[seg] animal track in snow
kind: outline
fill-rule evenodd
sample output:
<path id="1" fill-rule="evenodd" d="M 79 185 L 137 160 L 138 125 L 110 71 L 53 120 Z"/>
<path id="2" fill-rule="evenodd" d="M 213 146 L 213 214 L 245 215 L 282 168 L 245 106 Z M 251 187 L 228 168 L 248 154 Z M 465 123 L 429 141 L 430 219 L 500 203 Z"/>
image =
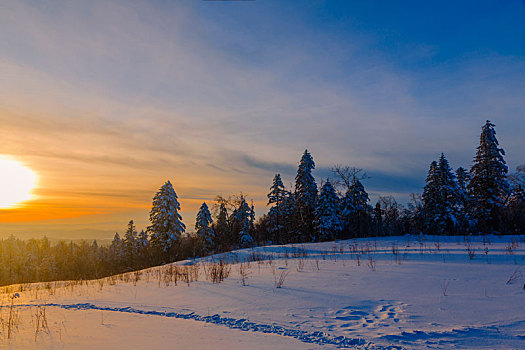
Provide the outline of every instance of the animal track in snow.
<path id="1" fill-rule="evenodd" d="M 354 305 L 345 307 L 339 310 L 331 310 L 325 313 L 326 321 L 330 324 L 329 328 L 332 330 L 338 330 L 344 332 L 349 332 L 358 331 L 363 328 L 380 330 L 390 327 L 399 323 L 402 316 L 403 303 L 387 301 L 381 300 L 379 306 L 377 303 L 371 302 L 359 305 Z"/>

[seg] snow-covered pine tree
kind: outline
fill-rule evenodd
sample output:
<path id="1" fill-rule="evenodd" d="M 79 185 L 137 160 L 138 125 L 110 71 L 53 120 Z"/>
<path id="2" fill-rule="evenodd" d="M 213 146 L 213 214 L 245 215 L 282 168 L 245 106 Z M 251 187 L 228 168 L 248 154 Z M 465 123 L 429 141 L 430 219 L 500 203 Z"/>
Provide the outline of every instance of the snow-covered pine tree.
<path id="1" fill-rule="evenodd" d="M 202 242 L 202 247 L 204 252 L 209 252 L 213 250 L 215 246 L 215 234 L 213 229 L 211 226 L 213 222 L 209 209 L 204 201 L 200 208 L 196 218 L 196 222 L 195 227 L 196 231 Z"/>
<path id="2" fill-rule="evenodd" d="M 425 217 L 425 228 L 431 233 L 443 234 L 446 233 L 453 233 L 457 229 L 458 221 L 458 211 L 460 199 L 460 194 L 455 176 L 451 169 L 447 159 L 442 152 L 438 162 L 432 162 L 429 171 L 422 198 L 424 204 L 423 208 Z"/>
<path id="3" fill-rule="evenodd" d="M 376 230 L 376 234 L 379 236 L 383 236 L 383 226 L 382 211 L 380 202 L 378 201 L 375 206 L 374 209 L 374 222 Z"/>
<path id="4" fill-rule="evenodd" d="M 141 230 L 137 237 L 137 252 L 138 250 L 139 261 L 138 266 L 143 267 L 148 266 L 150 263 L 149 248 L 149 238 L 147 233 L 145 230 Z"/>
<path id="5" fill-rule="evenodd" d="M 488 119 L 482 129 L 480 140 L 480 144 L 477 148 L 477 152 L 470 173 L 470 181 L 467 187 L 472 203 L 471 202 L 472 215 L 477 221 L 479 230 L 483 232 L 490 232 L 499 228 L 501 211 L 510 193 L 509 185 L 507 179 L 508 168 L 503 157 L 505 153 L 503 149 L 498 147 L 499 143 L 495 135 L 494 125 Z"/>
<path id="6" fill-rule="evenodd" d="M 425 230 L 428 233 L 434 233 L 436 229 L 436 219 L 439 215 L 438 211 L 439 211 L 440 194 L 439 193 L 439 180 L 438 165 L 436 161 L 432 161 L 430 165 L 425 184 L 422 196 L 423 204 L 423 209 L 425 220 Z"/>
<path id="7" fill-rule="evenodd" d="M 130 220 L 127 226 L 127 229 L 123 241 L 123 246 L 125 257 L 126 262 L 131 266 L 133 266 L 137 257 L 138 245 L 138 240 L 136 228 L 133 220 Z"/>
<path id="8" fill-rule="evenodd" d="M 123 264 L 124 258 L 123 243 L 121 238 L 119 234 L 115 232 L 114 238 L 111 244 L 109 249 L 110 255 L 112 261 L 113 267 L 115 270 L 119 270 Z"/>
<path id="9" fill-rule="evenodd" d="M 185 226 L 179 213 L 180 207 L 177 195 L 170 181 L 167 181 L 156 194 L 153 200 L 153 204 L 150 213 L 150 220 L 151 224 L 147 229 L 150 235 L 150 242 L 154 248 L 160 249 L 165 253 L 169 253 L 170 249 L 179 241 L 181 236 L 185 231 Z"/>
<path id="10" fill-rule="evenodd" d="M 144 248 L 148 246 L 149 244 L 148 234 L 143 230 L 140 230 L 142 231 L 138 234 L 137 241 L 137 245 L 139 250 Z"/>
<path id="11" fill-rule="evenodd" d="M 366 223 L 369 213 L 368 203 L 369 197 L 361 182 L 355 173 L 352 177 L 349 187 L 341 200 L 340 210 L 341 220 L 345 238 L 352 236 L 364 234 L 365 233 Z"/>
<path id="12" fill-rule="evenodd" d="M 241 193 L 239 207 L 235 210 L 233 214 L 236 225 L 239 229 L 238 235 L 239 239 L 239 245 L 242 247 L 249 247 L 254 244 L 253 233 L 253 225 L 254 213 L 252 207 L 249 206 L 245 199 Z"/>
<path id="13" fill-rule="evenodd" d="M 286 217 L 283 211 L 287 194 L 285 187 L 282 182 L 280 174 L 276 174 L 273 179 L 273 183 L 267 196 L 268 198 L 268 205 L 274 204 L 270 209 L 267 217 L 268 223 L 268 229 L 270 234 L 270 238 L 273 243 L 281 244 L 283 243 L 284 225 L 284 221 Z"/>
<path id="14" fill-rule="evenodd" d="M 467 191 L 467 186 L 469 182 L 470 177 L 468 172 L 467 171 L 467 170 L 462 167 L 459 167 L 456 171 L 456 175 L 458 187 L 458 190 L 466 195 Z"/>
<path id="15" fill-rule="evenodd" d="M 295 202 L 297 213 L 298 232 L 300 236 L 299 241 L 311 241 L 314 239 L 315 231 L 315 211 L 317 199 L 317 185 L 311 171 L 315 168 L 315 163 L 310 153 L 305 149 L 300 162 L 295 180 Z"/>
<path id="16" fill-rule="evenodd" d="M 467 187 L 470 178 L 469 174 L 465 168 L 459 167 L 456 171 L 457 186 L 458 194 L 458 230 L 463 232 L 467 232 L 469 225 L 469 197 Z"/>
<path id="17" fill-rule="evenodd" d="M 230 250 L 231 246 L 234 242 L 232 242 L 232 236 L 228 212 L 225 204 L 220 202 L 219 211 L 216 220 L 213 226 L 215 234 L 215 247 L 217 247 L 219 251 L 223 251 Z"/>
<path id="18" fill-rule="evenodd" d="M 361 182 L 355 174 L 352 179 L 352 183 L 349 191 L 353 206 L 354 210 L 353 217 L 353 221 L 354 231 L 360 236 L 366 233 L 366 225 L 368 213 L 369 213 L 368 208 L 369 196 Z"/>
<path id="19" fill-rule="evenodd" d="M 438 169 L 440 177 L 440 192 L 442 204 L 441 216 L 440 220 L 444 223 L 444 233 L 453 233 L 457 227 L 458 221 L 458 208 L 460 200 L 460 195 L 457 183 L 456 178 L 444 154 L 442 152 L 438 164 Z"/>
<path id="20" fill-rule="evenodd" d="M 340 203 L 340 207 L 339 214 L 340 212 L 342 234 L 341 238 L 350 238 L 354 233 L 354 229 L 352 223 L 352 219 L 354 215 L 355 211 L 354 203 L 351 192 L 349 189 L 345 193 L 345 195 L 341 198 Z"/>
<path id="21" fill-rule="evenodd" d="M 511 198 L 510 196 L 509 202 L 511 206 L 519 206 L 524 207 L 525 205 L 525 190 L 522 186 L 521 184 L 518 184 L 513 188 Z"/>
<path id="22" fill-rule="evenodd" d="M 282 216 L 282 222 L 283 226 L 282 235 L 280 238 L 280 243 L 283 244 L 296 242 L 299 236 L 298 235 L 296 229 L 298 225 L 296 223 L 297 217 L 296 213 L 297 213 L 294 194 L 290 191 L 286 191 L 285 194 L 281 212 Z"/>
<path id="23" fill-rule="evenodd" d="M 335 238 L 337 233 L 341 227 L 339 212 L 339 198 L 334 188 L 329 180 L 327 180 L 322 187 L 318 198 L 316 212 L 315 211 L 316 217 L 317 240 L 321 241 L 332 240 Z"/>

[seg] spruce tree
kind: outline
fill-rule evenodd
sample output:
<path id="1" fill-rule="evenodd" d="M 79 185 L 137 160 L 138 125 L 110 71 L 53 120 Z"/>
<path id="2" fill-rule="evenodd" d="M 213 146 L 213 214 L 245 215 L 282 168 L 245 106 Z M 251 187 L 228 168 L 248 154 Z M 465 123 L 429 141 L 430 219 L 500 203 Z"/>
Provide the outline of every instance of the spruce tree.
<path id="1" fill-rule="evenodd" d="M 238 230 L 237 235 L 239 239 L 238 243 L 242 247 L 251 247 L 254 243 L 253 234 L 254 214 L 253 205 L 251 208 L 246 201 L 243 195 L 241 194 L 239 206 L 236 209 L 232 215 L 234 217 L 235 225 L 236 229 Z"/>
<path id="2" fill-rule="evenodd" d="M 462 232 L 467 232 L 469 225 L 469 214 L 468 212 L 470 203 L 467 188 L 470 178 L 469 173 L 463 167 L 459 167 L 456 171 L 457 186 L 458 194 L 458 227 Z"/>
<path id="3" fill-rule="evenodd" d="M 112 258 L 113 269 L 117 270 L 116 271 L 120 270 L 123 264 L 124 260 L 123 243 L 121 238 L 119 234 L 115 232 L 114 238 L 110 246 L 110 255 Z M 70 243 L 73 244 L 73 242 Z"/>
<path id="4" fill-rule="evenodd" d="M 219 210 L 216 220 L 213 226 L 215 234 L 215 246 L 221 251 L 230 250 L 231 246 L 233 243 L 231 238 L 232 238 L 231 230 L 229 222 L 229 217 L 227 209 L 224 203 L 220 203 Z"/>
<path id="5" fill-rule="evenodd" d="M 295 199 L 297 215 L 298 230 L 301 241 L 311 241 L 314 237 L 315 231 L 314 227 L 316 202 L 317 202 L 317 185 L 311 171 L 315 168 L 315 163 L 310 153 L 306 149 L 303 154 L 300 162 L 295 180 Z"/>
<path id="6" fill-rule="evenodd" d="M 126 261 L 133 267 L 137 259 L 137 245 L 138 247 L 137 240 L 137 232 L 133 220 L 130 220 L 127 226 L 127 229 L 123 241 L 123 248 L 125 256 Z"/>
<path id="7" fill-rule="evenodd" d="M 345 239 L 351 237 L 353 233 L 354 229 L 352 224 L 355 211 L 354 201 L 352 197 L 352 193 L 349 188 L 345 193 L 345 195 L 341 198 L 340 203 L 340 211 L 339 209 L 341 221 L 342 234 L 341 238 Z"/>
<path id="8" fill-rule="evenodd" d="M 442 152 L 438 164 L 438 169 L 440 177 L 440 182 L 441 210 L 441 215 L 440 219 L 443 223 L 444 227 L 444 232 L 449 233 L 453 233 L 457 226 L 458 214 L 458 208 L 460 196 L 455 176 L 444 154 Z"/>
<path id="9" fill-rule="evenodd" d="M 213 228 L 211 226 L 213 222 L 209 209 L 205 202 L 201 206 L 197 214 L 195 227 L 196 231 L 202 242 L 202 247 L 204 252 L 208 252 L 214 249 L 215 243 L 215 236 Z"/>
<path id="10" fill-rule="evenodd" d="M 334 188 L 329 180 L 327 180 L 322 187 L 320 193 L 315 214 L 316 214 L 316 225 L 317 235 L 316 240 L 320 241 L 333 240 L 340 229 L 341 225 L 339 214 L 339 198 Z"/>
<path id="11" fill-rule="evenodd" d="M 276 174 L 273 180 L 273 183 L 267 196 L 268 198 L 268 205 L 274 204 L 270 209 L 267 217 L 268 223 L 268 228 L 272 242 L 280 244 L 284 243 L 284 222 L 286 218 L 286 214 L 284 210 L 287 192 L 282 182 L 280 174 Z"/>
<path id="12" fill-rule="evenodd" d="M 363 235 L 366 231 L 366 224 L 368 216 L 368 206 L 369 198 L 368 194 L 365 189 L 360 180 L 354 175 L 352 179 L 352 183 L 349 191 L 349 195 L 351 199 L 353 208 L 354 208 L 352 224 L 355 233 L 359 235 Z"/>
<path id="13" fill-rule="evenodd" d="M 428 173 L 427 180 L 422 197 L 424 204 L 423 208 L 425 217 L 426 229 L 431 233 L 443 234 L 444 233 L 453 233 L 457 229 L 458 221 L 459 193 L 458 187 L 455 176 L 451 169 L 447 159 L 442 152 L 439 162 L 432 162 Z"/>
<path id="14" fill-rule="evenodd" d="M 150 220 L 151 224 L 147 229 L 150 234 L 150 241 L 153 246 L 167 254 L 180 240 L 181 236 L 185 231 L 185 226 L 179 213 L 180 207 L 177 195 L 170 181 L 167 181 L 156 194 L 153 200 L 153 204 L 150 213 Z"/>
<path id="15" fill-rule="evenodd" d="M 283 202 L 281 211 L 283 228 L 281 237 L 279 237 L 279 241 L 283 244 L 296 242 L 299 237 L 296 230 L 298 226 L 296 221 L 297 217 L 296 213 L 297 213 L 296 207 L 295 196 L 290 191 L 286 191 Z"/>
<path id="16" fill-rule="evenodd" d="M 439 187 L 439 180 L 438 165 L 436 161 L 432 161 L 430 165 L 425 184 L 422 196 L 423 204 L 423 208 L 425 220 L 425 229 L 428 233 L 432 233 L 436 230 L 439 225 L 436 221 L 439 216 L 439 204 L 440 200 Z"/>
<path id="17" fill-rule="evenodd" d="M 140 259 L 140 264 L 138 265 L 142 267 L 149 266 L 150 262 L 149 249 L 149 238 L 147 232 L 144 230 L 140 230 L 142 231 L 138 234 L 137 241 L 137 245 L 138 255 Z"/>
<path id="18" fill-rule="evenodd" d="M 359 235 L 365 232 L 366 224 L 368 217 L 369 210 L 368 206 L 369 196 L 361 182 L 357 176 L 357 174 L 354 174 L 351 180 L 348 188 L 344 196 L 341 200 L 341 206 L 340 208 L 342 224 L 346 238 L 352 235 Z"/>
<path id="19" fill-rule="evenodd" d="M 376 229 L 376 234 L 379 236 L 383 235 L 383 226 L 382 211 L 380 202 L 378 201 L 375 206 L 374 209 L 374 221 Z"/>
<path id="20" fill-rule="evenodd" d="M 504 157 L 505 153 L 503 149 L 498 147 L 499 145 L 494 127 L 495 125 L 487 120 L 481 131 L 480 141 L 472 167 L 470 171 L 470 182 L 468 185 L 468 190 L 472 201 L 471 206 L 473 216 L 477 221 L 478 229 L 483 232 L 490 232 L 497 229 L 500 223 L 501 210 L 509 196 L 510 192 L 506 176 L 508 171 Z"/>

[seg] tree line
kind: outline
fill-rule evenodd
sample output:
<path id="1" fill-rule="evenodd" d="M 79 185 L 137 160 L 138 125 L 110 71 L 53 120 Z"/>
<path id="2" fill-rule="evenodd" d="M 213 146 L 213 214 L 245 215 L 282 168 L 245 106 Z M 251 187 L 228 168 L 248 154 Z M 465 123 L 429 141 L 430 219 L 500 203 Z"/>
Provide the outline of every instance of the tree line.
<path id="1" fill-rule="evenodd" d="M 151 225 L 139 237 L 149 237 L 149 246 L 143 238 L 144 246 L 153 251 L 158 263 L 172 260 L 183 255 L 198 256 L 261 244 L 282 244 L 302 242 L 312 242 L 370 236 L 410 234 L 475 234 L 498 233 L 502 234 L 519 233 L 525 231 L 525 166 L 520 166 L 515 174 L 509 175 L 504 156 L 504 151 L 499 145 L 493 123 L 487 121 L 483 127 L 472 166 L 469 171 L 461 167 L 453 171 L 443 152 L 438 160 L 431 162 L 422 194 L 411 194 L 411 203 L 405 206 L 401 205 L 391 196 L 383 196 L 372 206 L 363 182 L 368 177 L 362 170 L 348 166 L 333 166 L 331 177 L 321 181 L 319 187 L 312 173 L 315 168 L 315 163 L 311 154 L 306 149 L 300 160 L 293 189 L 286 189 L 279 173 L 275 175 L 267 195 L 269 212 L 256 220 L 253 203 L 249 204 L 244 194 L 227 198 L 218 196 L 213 205 L 214 216 L 204 201 L 196 215 L 195 232 L 187 233 L 179 213 L 180 207 L 177 196 L 170 181 L 166 182 L 155 196 L 150 214 Z M 117 246 L 121 240 L 117 234 L 112 245 Z"/>
<path id="2" fill-rule="evenodd" d="M 52 246 L 47 239 L 22 241 L 13 237 L 0 241 L 0 283 L 5 284 L 62 279 L 81 279 L 96 278 L 193 257 L 263 244 L 280 244 L 322 241 L 358 237 L 409 234 L 443 234 L 522 233 L 525 229 L 525 166 L 518 167 L 517 172 L 510 175 L 492 123 L 488 120 L 483 127 L 473 163 L 469 171 L 461 167 L 454 171 L 443 153 L 438 160 L 431 162 L 422 194 L 411 194 L 411 202 L 404 207 L 391 196 L 381 196 L 373 206 L 362 182 L 368 178 L 362 170 L 348 166 L 333 166 L 331 177 L 320 181 L 319 187 L 312 173 L 315 163 L 311 154 L 306 149 L 300 160 L 293 189 L 286 189 L 279 173 L 275 175 L 267 195 L 269 212 L 256 220 L 254 206 L 243 193 L 227 198 L 217 196 L 211 210 L 204 201 L 195 218 L 195 231 L 187 232 L 181 216 L 178 197 L 170 181 L 166 182 L 154 196 L 149 218 L 151 224 L 139 233 L 132 219 L 123 235 L 116 233 L 110 246 L 100 246 L 95 242 L 68 243 L 62 242 Z"/>

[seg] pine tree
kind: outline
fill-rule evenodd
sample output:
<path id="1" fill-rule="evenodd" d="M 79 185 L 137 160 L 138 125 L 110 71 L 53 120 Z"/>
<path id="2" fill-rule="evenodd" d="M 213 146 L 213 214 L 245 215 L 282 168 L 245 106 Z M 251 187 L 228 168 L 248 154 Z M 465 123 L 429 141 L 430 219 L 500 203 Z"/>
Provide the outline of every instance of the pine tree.
<path id="1" fill-rule="evenodd" d="M 369 196 L 361 182 L 356 176 L 353 176 L 352 183 L 350 189 L 350 197 L 352 200 L 354 210 L 353 217 L 354 215 L 353 222 L 354 230 L 357 234 L 362 235 L 366 232 L 366 224 L 368 217 L 368 208 Z"/>
<path id="2" fill-rule="evenodd" d="M 216 220 L 213 226 L 215 234 L 215 246 L 221 251 L 230 250 L 233 243 L 231 229 L 229 221 L 229 217 L 227 209 L 224 203 L 220 203 L 219 210 Z"/>
<path id="3" fill-rule="evenodd" d="M 374 221 L 377 235 L 379 236 L 383 235 L 383 226 L 382 211 L 380 202 L 378 201 L 376 204 L 374 208 Z"/>
<path id="4" fill-rule="evenodd" d="M 268 222 L 268 228 L 272 242 L 281 244 L 283 243 L 284 227 L 284 221 L 287 217 L 283 211 L 286 199 L 287 192 L 282 182 L 280 174 L 276 174 L 273 180 L 273 183 L 267 196 L 268 197 L 268 201 L 267 205 L 273 204 L 269 211 L 267 218 Z"/>
<path id="5" fill-rule="evenodd" d="M 458 224 L 458 211 L 460 194 L 454 173 L 452 171 L 446 158 L 442 152 L 438 163 L 432 161 L 429 171 L 422 198 L 424 203 L 425 227 L 429 232 L 441 234 L 454 232 Z"/>
<path id="6" fill-rule="evenodd" d="M 149 250 L 149 238 L 147 233 L 145 230 L 141 230 L 137 237 L 137 249 L 140 263 L 139 264 L 140 267 L 144 267 L 149 266 L 151 258 L 150 259 Z"/>
<path id="7" fill-rule="evenodd" d="M 314 227 L 315 215 L 315 211 L 317 199 L 317 185 L 311 171 L 316 168 L 312 157 L 306 149 L 300 162 L 295 180 L 295 200 L 298 219 L 298 233 L 299 231 L 301 241 L 311 241 L 314 237 L 315 231 Z"/>
<path id="8" fill-rule="evenodd" d="M 470 178 L 469 174 L 465 168 L 459 167 L 456 171 L 457 186 L 458 194 L 458 227 L 461 231 L 466 232 L 469 227 L 469 207 L 470 203 L 467 188 Z"/>
<path id="9" fill-rule="evenodd" d="M 339 198 L 334 188 L 328 179 L 322 187 L 320 193 L 315 214 L 316 214 L 316 227 L 318 235 L 316 240 L 321 241 L 331 240 L 335 238 L 337 233 L 340 229 L 341 225 L 339 214 Z"/>
<path id="10" fill-rule="evenodd" d="M 350 238 L 353 232 L 352 218 L 355 212 L 354 202 L 352 196 L 352 192 L 348 189 L 345 193 L 345 195 L 341 198 L 340 203 L 340 214 L 342 230 L 342 238 Z"/>
<path id="11" fill-rule="evenodd" d="M 297 242 L 298 236 L 296 229 L 298 227 L 297 222 L 297 211 L 295 201 L 295 196 L 290 191 L 286 191 L 282 205 L 281 211 L 283 228 L 281 237 L 279 237 L 279 241 L 281 244 L 292 243 Z"/>
<path id="12" fill-rule="evenodd" d="M 249 206 L 245 199 L 241 194 L 239 206 L 232 215 L 234 216 L 235 223 L 239 229 L 237 236 L 240 238 L 238 242 L 241 247 L 249 247 L 254 244 L 253 233 L 253 225 L 254 215 L 253 208 Z"/>
<path id="13" fill-rule="evenodd" d="M 423 204 L 423 208 L 425 219 L 425 230 L 429 233 L 433 233 L 436 229 L 436 221 L 439 215 L 439 207 L 440 197 L 439 190 L 440 192 L 438 165 L 436 161 L 432 161 L 430 165 L 426 180 L 426 184 L 424 188 L 422 196 Z"/>
<path id="14" fill-rule="evenodd" d="M 177 196 L 170 181 L 167 181 L 156 194 L 153 200 L 153 204 L 150 213 L 150 220 L 151 224 L 147 229 L 150 234 L 150 241 L 153 246 L 167 254 L 172 248 L 180 240 L 181 236 L 185 231 L 185 226 L 179 213 L 180 207 Z"/>
<path id="15" fill-rule="evenodd" d="M 126 232 L 124 236 L 123 243 L 123 248 L 125 256 L 125 260 L 132 266 L 134 266 L 134 264 L 137 259 L 137 252 L 138 248 L 137 239 L 137 232 L 133 220 L 130 220 L 128 224 Z"/>
<path id="16" fill-rule="evenodd" d="M 480 138 L 480 144 L 477 148 L 477 152 L 470 173 L 471 180 L 467 187 L 472 201 L 471 206 L 473 218 L 477 219 L 478 229 L 484 232 L 489 232 L 499 227 L 501 211 L 510 193 L 509 186 L 506 176 L 508 171 L 504 158 L 505 153 L 503 149 L 498 147 L 499 145 L 494 126 L 488 119 L 482 128 L 482 132 Z"/>
<path id="17" fill-rule="evenodd" d="M 137 245 L 139 249 L 139 250 L 143 249 L 149 245 L 149 241 L 147 233 L 143 230 L 140 230 L 142 231 L 138 234 L 137 241 Z"/>
<path id="18" fill-rule="evenodd" d="M 202 242 L 203 251 L 208 252 L 213 250 L 215 246 L 215 234 L 213 229 L 211 226 L 213 222 L 209 209 L 205 202 L 201 206 L 197 215 L 195 227 L 198 235 Z"/>
<path id="19" fill-rule="evenodd" d="M 112 261 L 113 267 L 116 271 L 120 270 L 124 260 L 123 243 L 118 233 L 115 233 L 114 238 L 111 244 L 109 249 L 113 262 Z"/>
<path id="20" fill-rule="evenodd" d="M 438 167 L 440 178 L 440 192 L 442 203 L 442 214 L 440 219 L 444 222 L 444 231 L 447 233 L 453 233 L 458 223 L 458 208 L 460 200 L 460 195 L 455 176 L 444 154 L 442 152 L 438 163 Z"/>
<path id="21" fill-rule="evenodd" d="M 366 226 L 365 224 L 368 218 L 369 207 L 368 206 L 369 197 L 360 180 L 358 179 L 357 174 L 353 174 L 350 185 L 341 201 L 341 206 L 340 208 L 342 224 L 346 233 L 345 237 L 348 237 L 353 234 L 355 235 L 359 235 L 364 233 Z"/>

